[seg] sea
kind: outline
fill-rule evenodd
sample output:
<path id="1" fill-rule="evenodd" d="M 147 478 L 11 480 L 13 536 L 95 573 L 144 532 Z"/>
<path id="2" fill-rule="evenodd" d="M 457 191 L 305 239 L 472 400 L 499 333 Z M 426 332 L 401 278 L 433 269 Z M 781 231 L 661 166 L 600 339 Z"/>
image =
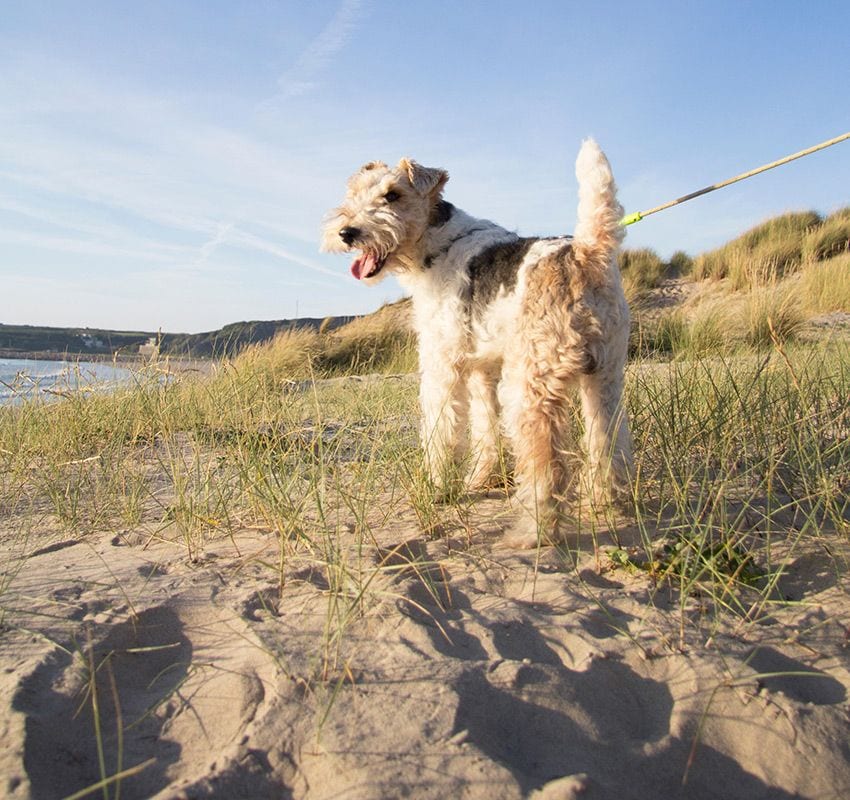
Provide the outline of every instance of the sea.
<path id="1" fill-rule="evenodd" d="M 99 363 L 80 361 L 64 361 L 0 358 L 0 405 L 14 404 L 37 396 L 45 400 L 61 396 L 70 392 L 84 390 L 109 390 L 131 381 L 134 374 L 132 370 L 109 363 Z"/>

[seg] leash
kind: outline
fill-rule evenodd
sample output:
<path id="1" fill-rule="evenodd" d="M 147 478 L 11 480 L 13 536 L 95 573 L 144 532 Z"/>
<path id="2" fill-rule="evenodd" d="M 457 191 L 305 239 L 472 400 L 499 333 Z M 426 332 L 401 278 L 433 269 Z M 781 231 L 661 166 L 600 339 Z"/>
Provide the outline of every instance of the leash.
<path id="1" fill-rule="evenodd" d="M 626 226 L 633 224 L 650 215 L 743 180 L 831 146 L 845 140 L 850 139 L 850 131 L 834 138 L 744 173 L 721 182 L 709 186 L 643 212 L 637 212 L 627 215 L 621 219 L 620 224 Z"/>

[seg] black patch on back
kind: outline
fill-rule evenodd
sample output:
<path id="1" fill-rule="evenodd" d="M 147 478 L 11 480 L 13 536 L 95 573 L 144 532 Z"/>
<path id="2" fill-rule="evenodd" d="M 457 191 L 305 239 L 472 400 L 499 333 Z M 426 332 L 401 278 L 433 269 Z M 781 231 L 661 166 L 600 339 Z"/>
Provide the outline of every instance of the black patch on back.
<path id="1" fill-rule="evenodd" d="M 433 208 L 429 220 L 429 227 L 440 227 L 450 220 L 456 208 L 449 202 L 441 199 Z"/>
<path id="2" fill-rule="evenodd" d="M 519 267 L 533 244 L 539 240 L 533 236 L 491 245 L 472 257 L 466 266 L 470 277 L 469 293 L 470 311 L 477 317 L 495 298 L 503 287 L 508 293 L 515 288 Z"/>

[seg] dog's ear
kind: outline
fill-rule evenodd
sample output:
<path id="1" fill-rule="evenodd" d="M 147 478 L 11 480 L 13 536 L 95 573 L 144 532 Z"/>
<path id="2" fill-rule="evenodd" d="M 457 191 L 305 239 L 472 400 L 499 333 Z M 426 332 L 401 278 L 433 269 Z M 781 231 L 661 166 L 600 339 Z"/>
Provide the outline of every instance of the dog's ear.
<path id="1" fill-rule="evenodd" d="M 438 195 L 449 178 L 448 172 L 441 169 L 424 167 L 411 159 L 403 158 L 398 165 L 398 170 L 406 175 L 414 189 L 421 195 Z"/>

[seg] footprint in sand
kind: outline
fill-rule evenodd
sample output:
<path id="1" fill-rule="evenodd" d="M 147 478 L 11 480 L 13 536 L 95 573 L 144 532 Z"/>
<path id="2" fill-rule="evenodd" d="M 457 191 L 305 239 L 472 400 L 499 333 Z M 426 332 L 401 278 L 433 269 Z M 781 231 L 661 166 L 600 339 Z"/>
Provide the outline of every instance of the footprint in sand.
<path id="1" fill-rule="evenodd" d="M 135 618 L 109 627 L 105 635 L 94 635 L 93 645 L 81 640 L 67 648 L 57 647 L 22 681 L 13 699 L 13 709 L 26 715 L 23 760 L 32 800 L 52 800 L 89 787 L 103 778 L 150 761 L 142 771 L 121 781 L 121 798 L 169 796 L 194 786 L 226 785 L 230 771 L 244 775 L 251 723 L 263 713 L 267 705 L 265 684 L 272 678 L 265 653 L 250 641 L 239 618 L 218 618 L 208 603 L 185 597 L 142 612 Z M 254 787 L 257 798 L 279 792 L 282 786 L 256 763 Z"/>

